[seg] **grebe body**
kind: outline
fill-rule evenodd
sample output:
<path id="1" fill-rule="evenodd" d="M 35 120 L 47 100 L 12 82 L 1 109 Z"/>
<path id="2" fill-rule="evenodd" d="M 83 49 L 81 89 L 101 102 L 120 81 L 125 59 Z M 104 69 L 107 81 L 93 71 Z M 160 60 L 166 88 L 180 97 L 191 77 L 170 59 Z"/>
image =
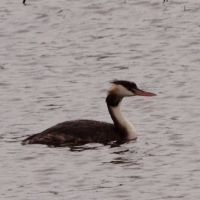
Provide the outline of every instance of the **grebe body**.
<path id="1" fill-rule="evenodd" d="M 120 106 L 122 101 L 123 97 L 136 96 L 136 95 L 143 96 L 155 96 L 155 93 L 146 92 L 139 89 L 135 83 L 127 81 L 121 80 L 116 80 L 111 82 L 112 84 L 110 88 L 106 99 L 107 107 L 114 124 L 99 121 L 89 120 L 76 120 L 63 122 L 43 131 L 43 132 L 35 134 L 22 141 L 22 145 L 29 144 L 44 144 L 52 146 L 61 146 L 67 144 L 75 144 L 96 143 L 100 143 L 107 144 L 113 141 L 124 141 L 138 138 L 135 130 L 131 123 L 124 118 L 121 112 Z"/>

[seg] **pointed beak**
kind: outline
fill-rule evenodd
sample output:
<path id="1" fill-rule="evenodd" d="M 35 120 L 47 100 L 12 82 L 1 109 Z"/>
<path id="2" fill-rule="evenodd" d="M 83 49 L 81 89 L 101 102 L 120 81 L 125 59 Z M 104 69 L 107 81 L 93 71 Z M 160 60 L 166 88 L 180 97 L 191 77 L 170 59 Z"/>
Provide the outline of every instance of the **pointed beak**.
<path id="1" fill-rule="evenodd" d="M 138 89 L 134 89 L 136 90 L 134 91 L 135 95 L 142 96 L 156 96 L 156 94 L 148 92 L 143 91 Z"/>

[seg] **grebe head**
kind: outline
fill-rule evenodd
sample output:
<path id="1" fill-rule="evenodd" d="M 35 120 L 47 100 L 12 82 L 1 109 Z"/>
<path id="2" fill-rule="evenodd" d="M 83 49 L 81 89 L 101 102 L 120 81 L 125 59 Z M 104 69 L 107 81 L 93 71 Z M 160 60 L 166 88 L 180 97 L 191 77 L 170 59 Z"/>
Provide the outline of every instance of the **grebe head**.
<path id="1" fill-rule="evenodd" d="M 142 90 L 140 90 L 134 82 L 132 82 L 121 80 L 115 80 L 111 82 L 112 84 L 108 92 L 108 97 L 107 95 L 106 101 L 108 104 L 109 105 L 114 107 L 118 105 L 124 97 L 134 96 L 138 95 L 139 96 L 155 96 L 156 94 L 148 92 L 146 92 Z"/>

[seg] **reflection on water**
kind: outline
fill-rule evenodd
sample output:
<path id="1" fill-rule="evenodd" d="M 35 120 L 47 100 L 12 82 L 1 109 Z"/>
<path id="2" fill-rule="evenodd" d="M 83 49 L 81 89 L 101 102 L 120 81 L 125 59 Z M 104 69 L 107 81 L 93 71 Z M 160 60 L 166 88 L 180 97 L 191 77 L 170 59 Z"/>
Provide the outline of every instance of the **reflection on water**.
<path id="1" fill-rule="evenodd" d="M 98 147 L 87 147 L 83 146 L 85 147 L 79 146 L 71 146 L 70 149 L 70 151 L 77 152 L 79 152 L 87 150 L 98 150 Z"/>
<path id="2" fill-rule="evenodd" d="M 164 3 L 160 0 L 144 1 L 131 0 L 127 1 L 64 1 L 28 0 L 26 7 L 20 2 L 1 1 L 0 58 L 0 122 L 1 126 L 0 137 L 0 180 L 0 196 L 4 199 L 66 199 L 137 199 L 176 199 L 195 200 L 200 198 L 199 143 L 199 122 L 200 118 L 199 109 L 200 61 L 199 57 L 200 45 L 199 12 L 200 6 L 197 1 L 169 1 Z M 95 144 L 50 148 L 45 145 L 30 145 L 22 146 L 21 141 L 28 136 L 37 133 L 62 121 L 77 119 L 90 119 L 111 122 L 105 102 L 105 98 L 109 82 L 114 79 L 121 79 L 135 81 L 141 89 L 155 92 L 158 96 L 154 99 L 138 97 L 123 100 L 122 111 L 127 118 L 135 127 L 138 134 L 138 140 L 120 144 L 114 143 L 107 145 Z"/>
<path id="3" fill-rule="evenodd" d="M 115 152 L 112 153 L 116 154 L 124 154 L 124 153 L 129 151 L 129 149 L 126 149 L 126 150 Z"/>

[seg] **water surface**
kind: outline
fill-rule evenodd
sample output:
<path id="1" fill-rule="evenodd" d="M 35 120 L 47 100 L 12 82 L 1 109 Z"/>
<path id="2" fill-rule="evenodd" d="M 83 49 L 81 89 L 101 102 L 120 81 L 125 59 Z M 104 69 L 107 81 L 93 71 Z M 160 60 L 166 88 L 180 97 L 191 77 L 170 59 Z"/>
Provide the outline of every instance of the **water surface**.
<path id="1" fill-rule="evenodd" d="M 0 11 L 0 94 L 1 98 L 0 111 L 0 122 L 1 126 L 0 137 L 0 199 L 44 199 L 124 199 L 128 200 L 135 199 L 155 200 L 166 199 L 176 199 L 195 200 L 200 198 L 200 146 L 199 125 L 200 115 L 199 111 L 200 101 L 199 87 L 200 61 L 200 4 L 193 0 L 189 1 L 170 1 L 164 4 L 160 0 L 144 1 L 131 0 L 123 1 L 116 1 L 98 0 L 94 2 L 87 0 L 66 1 L 27 0 L 27 6 L 23 5 L 21 1 L 10 1 L 2 0 Z M 42 145 L 21 146 L 21 140 L 34 133 L 39 132 L 59 122 L 75 119 L 90 119 L 111 122 L 105 102 L 106 93 L 109 86 L 109 81 L 115 79 L 121 79 L 135 81 L 140 88 L 158 94 L 153 98 L 137 97 L 124 99 L 122 109 L 124 114 L 135 127 L 138 134 L 138 140 L 113 148 L 99 144 L 88 144 L 81 147 L 71 148 L 52 148 Z"/>

